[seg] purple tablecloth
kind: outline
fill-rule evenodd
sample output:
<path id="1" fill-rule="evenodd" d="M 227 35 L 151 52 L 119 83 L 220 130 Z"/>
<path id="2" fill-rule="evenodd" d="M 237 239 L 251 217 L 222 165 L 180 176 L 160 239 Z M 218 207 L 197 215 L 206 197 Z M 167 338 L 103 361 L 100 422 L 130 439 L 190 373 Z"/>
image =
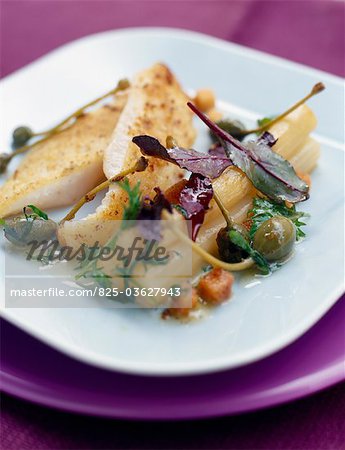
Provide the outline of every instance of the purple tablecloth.
<path id="1" fill-rule="evenodd" d="M 2 77 L 62 44 L 82 36 L 104 30 L 135 26 L 165 26 L 185 28 L 203 32 L 294 60 L 341 76 L 345 74 L 344 54 L 345 8 L 343 2 L 325 1 L 195 1 L 95 1 L 29 1 L 1 1 L 1 30 L 0 67 Z M 168 424 L 140 423 L 128 423 L 81 417 L 53 411 L 3 396 L 1 416 L 1 449 L 71 449 L 92 448 L 103 449 L 173 448 L 190 449 L 194 448 L 265 449 L 341 449 L 344 442 L 342 419 L 345 415 L 345 391 L 341 385 L 327 391 L 289 405 L 249 415 L 201 422 Z"/>

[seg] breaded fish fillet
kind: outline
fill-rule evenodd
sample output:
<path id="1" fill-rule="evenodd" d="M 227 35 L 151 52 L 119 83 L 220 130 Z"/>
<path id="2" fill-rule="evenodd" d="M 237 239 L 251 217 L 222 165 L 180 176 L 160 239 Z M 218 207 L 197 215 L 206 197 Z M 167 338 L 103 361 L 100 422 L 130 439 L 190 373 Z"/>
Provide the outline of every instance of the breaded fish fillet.
<path id="1" fill-rule="evenodd" d="M 34 204 L 43 210 L 72 204 L 101 181 L 105 178 L 102 167 L 103 161 L 103 153 L 109 142 L 116 124 L 127 100 L 127 92 L 121 92 L 116 95 L 110 103 L 82 116 L 69 128 L 32 148 L 25 156 L 11 177 L 0 188 L 0 217 L 8 216 L 19 212 L 25 205 Z"/>
<path id="2" fill-rule="evenodd" d="M 104 154 L 104 172 L 109 179 L 124 169 L 132 166 L 141 155 L 140 151 L 136 145 L 132 143 L 132 138 L 137 135 L 146 134 L 154 136 L 162 142 L 171 134 L 181 146 L 189 148 L 194 142 L 196 133 L 192 124 L 193 114 L 186 105 L 188 98 L 169 69 L 164 64 L 156 64 L 149 69 L 139 72 L 135 77 L 131 86 L 127 102 L 114 131 L 111 141 Z M 128 200 L 127 194 L 116 184 L 111 187 L 95 213 L 81 220 L 73 220 L 64 224 L 59 231 L 59 240 L 64 245 L 76 246 L 82 243 L 93 244 L 97 239 L 101 244 L 107 241 L 111 224 L 105 224 L 111 219 L 121 218 L 124 206 Z M 146 171 L 128 176 L 131 186 L 140 181 L 141 194 L 150 196 L 154 195 L 153 188 L 158 187 L 163 191 L 183 177 L 183 171 L 176 166 L 157 158 L 149 158 L 149 165 Z"/>

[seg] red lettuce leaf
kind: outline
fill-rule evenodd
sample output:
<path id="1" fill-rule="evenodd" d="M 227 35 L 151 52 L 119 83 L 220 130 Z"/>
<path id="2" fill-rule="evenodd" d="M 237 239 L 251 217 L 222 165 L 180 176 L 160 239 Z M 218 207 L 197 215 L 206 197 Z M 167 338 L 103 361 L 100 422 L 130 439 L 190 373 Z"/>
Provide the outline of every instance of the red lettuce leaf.
<path id="1" fill-rule="evenodd" d="M 205 213 L 213 196 L 213 189 L 210 179 L 199 174 L 192 174 L 179 193 L 176 205 L 180 211 L 187 220 L 188 231 L 191 239 L 195 240 L 205 217 Z M 153 199 L 145 198 L 142 202 L 137 218 L 137 225 L 143 237 L 149 240 L 159 240 L 161 236 L 160 228 L 161 226 L 160 221 L 163 209 L 172 212 L 172 205 L 157 186 L 155 189 L 156 194 Z M 148 228 L 147 221 L 153 221 Z"/>
<path id="2" fill-rule="evenodd" d="M 155 187 L 156 196 L 152 200 L 146 197 L 143 201 L 137 217 L 138 227 L 143 237 L 149 240 L 159 240 L 161 235 L 160 230 L 160 222 L 161 216 L 163 209 L 165 209 L 172 213 L 172 208 L 170 202 L 166 199 L 164 195 L 159 188 Z M 146 221 L 153 221 L 149 228 Z"/>
<path id="3" fill-rule="evenodd" d="M 200 228 L 204 220 L 205 213 L 213 196 L 213 188 L 210 179 L 202 175 L 193 172 L 192 174 L 179 195 L 179 205 L 183 210 L 183 214 L 186 219 L 190 219 L 188 222 L 188 228 L 191 239 L 195 241 Z"/>
<path id="4" fill-rule="evenodd" d="M 309 198 L 309 187 L 303 180 L 299 178 L 291 164 L 271 149 L 271 147 L 274 143 L 269 133 L 262 136 L 256 142 L 252 141 L 244 143 L 240 142 L 220 128 L 205 115 L 196 108 L 190 101 L 188 105 L 192 110 L 218 137 L 227 155 L 235 165 L 243 171 L 257 189 L 273 200 L 279 202 L 288 201 L 292 203 L 303 201 Z"/>
<path id="5" fill-rule="evenodd" d="M 217 155 L 204 154 L 192 149 L 185 149 L 180 147 L 166 148 L 155 138 L 147 135 L 142 135 L 140 136 L 135 136 L 132 140 L 140 149 L 143 155 L 155 157 L 171 162 L 177 165 L 181 168 L 185 169 L 194 173 L 198 173 L 211 179 L 219 177 L 224 170 L 229 166 L 233 164 L 226 155 L 221 156 Z"/>

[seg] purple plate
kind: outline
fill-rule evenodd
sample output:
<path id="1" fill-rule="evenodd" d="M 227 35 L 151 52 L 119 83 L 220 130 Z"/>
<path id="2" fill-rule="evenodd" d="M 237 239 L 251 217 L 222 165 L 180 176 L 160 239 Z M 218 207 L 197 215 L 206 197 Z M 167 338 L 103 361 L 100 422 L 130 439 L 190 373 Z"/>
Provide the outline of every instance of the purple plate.
<path id="1" fill-rule="evenodd" d="M 134 419 L 189 419 L 202 418 L 247 412 L 293 400 L 310 394 L 337 383 L 345 378 L 345 336 L 344 332 L 345 310 L 345 296 L 343 296 L 324 318 L 296 342 L 271 357 L 238 369 L 208 375 L 183 377 L 143 377 L 121 374 L 96 368 L 76 361 L 52 349 L 6 322 L 2 321 L 1 326 L 2 342 L 0 380 L 3 391 L 21 398 L 40 404 L 73 412 L 117 418 Z"/>

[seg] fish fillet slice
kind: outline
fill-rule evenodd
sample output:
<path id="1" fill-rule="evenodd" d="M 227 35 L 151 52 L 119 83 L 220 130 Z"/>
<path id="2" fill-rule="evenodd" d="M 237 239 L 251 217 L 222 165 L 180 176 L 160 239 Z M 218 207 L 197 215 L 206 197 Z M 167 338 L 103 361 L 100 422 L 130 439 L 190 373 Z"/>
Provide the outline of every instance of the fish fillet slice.
<path id="1" fill-rule="evenodd" d="M 72 204 L 101 181 L 105 178 L 102 168 L 104 150 L 108 144 L 118 119 L 123 109 L 127 99 L 127 92 L 122 92 L 117 94 L 111 102 L 79 118 L 75 124 L 66 130 L 52 137 L 46 142 L 39 144 L 27 153 L 12 176 L 0 188 L 0 218 L 20 212 L 25 205 L 34 204 L 43 210 Z"/>
<path id="2" fill-rule="evenodd" d="M 141 155 L 140 151 L 136 145 L 132 143 L 132 138 L 137 135 L 146 134 L 154 136 L 164 143 L 167 135 L 172 135 L 180 145 L 187 148 L 192 146 L 195 138 L 195 131 L 192 124 L 193 114 L 186 105 L 188 98 L 169 69 L 164 64 L 155 64 L 154 66 L 137 74 L 132 83 L 128 100 L 115 129 L 111 141 L 104 154 L 104 172 L 108 178 L 112 177 L 122 170 L 131 166 Z M 118 185 L 113 185 L 94 214 L 90 215 L 83 219 L 67 222 L 59 229 L 59 240 L 64 245 L 77 246 L 83 243 L 94 244 L 96 240 L 103 244 L 107 241 L 111 227 L 110 219 L 121 218 L 124 206 L 127 201 L 127 195 Z M 149 158 L 149 165 L 145 172 L 137 173 L 127 177 L 133 186 L 139 180 L 142 194 L 153 196 L 155 186 L 163 191 L 183 177 L 183 171 L 176 166 L 156 158 Z"/>

